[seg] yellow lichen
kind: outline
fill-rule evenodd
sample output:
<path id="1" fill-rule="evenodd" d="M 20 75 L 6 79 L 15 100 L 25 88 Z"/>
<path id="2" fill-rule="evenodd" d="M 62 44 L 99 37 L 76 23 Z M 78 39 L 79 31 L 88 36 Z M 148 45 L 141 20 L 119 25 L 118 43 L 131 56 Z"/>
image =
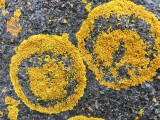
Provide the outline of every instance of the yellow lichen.
<path id="1" fill-rule="evenodd" d="M 14 17 L 18 19 L 19 19 L 20 15 L 21 15 L 21 11 L 19 9 L 15 9 L 17 10 L 14 12 Z"/>
<path id="2" fill-rule="evenodd" d="M 92 7 L 92 3 L 88 3 L 85 8 L 86 8 L 87 11 L 90 12 Z"/>
<path id="3" fill-rule="evenodd" d="M 0 8 L 5 8 L 5 0 L 0 0 Z"/>
<path id="4" fill-rule="evenodd" d="M 83 3 L 87 3 L 88 0 L 82 0 Z"/>
<path id="5" fill-rule="evenodd" d="M 153 76 L 156 75 L 156 71 L 160 66 L 159 60 L 160 60 L 160 23 L 153 13 L 150 12 L 141 6 L 137 5 L 130 1 L 126 0 L 113 0 L 113 1 L 106 3 L 95 8 L 90 12 L 87 19 L 83 22 L 81 27 L 79 31 L 77 32 L 76 36 L 78 40 L 78 47 L 84 59 L 87 63 L 89 68 L 94 71 L 97 79 L 101 85 L 104 85 L 114 89 L 119 90 L 122 88 L 126 89 L 131 86 L 135 86 L 136 85 L 141 84 L 147 81 L 153 81 Z M 99 34 L 96 43 L 91 37 L 91 33 L 95 29 L 94 22 L 101 17 L 107 19 L 112 15 L 116 15 L 118 20 L 121 21 L 120 17 L 124 15 L 127 20 L 132 14 L 136 18 L 140 19 L 144 21 L 151 26 L 150 30 L 151 34 L 150 37 L 156 38 L 155 41 L 154 47 L 153 49 L 157 50 L 158 55 L 151 51 L 146 51 L 146 49 L 150 47 L 142 40 L 141 40 L 138 34 L 135 30 L 113 30 L 111 26 L 107 31 L 103 31 L 102 34 Z M 108 72 L 115 77 L 119 77 L 117 71 L 122 65 L 126 65 L 126 68 L 131 79 L 124 78 L 120 78 L 118 83 L 108 81 L 104 81 L 105 74 L 104 69 L 109 69 Z M 113 55 L 117 51 L 119 46 L 122 41 L 124 43 L 123 47 L 125 50 L 125 55 L 121 58 L 120 62 L 115 62 L 115 66 L 110 66 L 113 62 Z M 85 48 L 85 41 L 89 39 L 93 41 L 93 53 L 89 53 L 91 52 Z M 153 54 L 155 58 L 152 61 L 145 57 L 146 55 L 150 55 Z M 97 55 L 96 59 L 93 59 L 93 55 Z M 132 68 L 129 67 L 132 66 Z"/>
<path id="6" fill-rule="evenodd" d="M 139 114 L 141 117 L 143 114 L 144 110 L 142 109 L 140 109 Z"/>
<path id="7" fill-rule="evenodd" d="M 158 99 L 154 98 L 151 100 L 155 103 L 158 101 L 156 100 Z"/>
<path id="8" fill-rule="evenodd" d="M 67 93 L 66 89 L 65 91 L 64 88 L 66 85 L 67 87 L 68 81 L 65 80 L 65 78 L 64 74 L 65 74 L 62 70 L 64 69 L 59 67 L 54 61 L 50 61 L 49 64 L 45 64 L 43 67 L 43 69 L 37 68 L 39 67 L 33 68 L 28 68 L 28 72 L 27 72 L 30 78 L 30 86 L 32 91 L 35 96 L 41 97 L 41 99 L 45 101 L 55 99 L 61 99 L 65 97 Z M 47 78 L 46 74 L 51 74 L 49 75 L 54 76 L 54 79 L 48 78 Z M 47 87 L 46 88 L 46 83 L 49 86 Z M 60 89 L 57 89 L 58 88 Z"/>
<path id="9" fill-rule="evenodd" d="M 14 41 L 14 39 L 11 39 L 10 42 L 13 43 Z"/>
<path id="10" fill-rule="evenodd" d="M 31 5 L 31 2 L 27 2 L 28 5 Z"/>
<path id="11" fill-rule="evenodd" d="M 5 10 L 2 10 L 2 15 L 5 16 L 7 14 L 9 14 L 9 12 Z"/>
<path id="12" fill-rule="evenodd" d="M 69 120 L 105 120 L 101 118 L 88 117 L 90 118 L 80 115 L 79 116 L 75 116 L 68 119 Z"/>
<path id="13" fill-rule="evenodd" d="M 52 19 L 49 19 L 48 22 L 51 23 L 52 21 Z"/>
<path id="14" fill-rule="evenodd" d="M 15 36 L 19 35 L 18 34 L 22 29 L 22 27 L 19 23 L 19 18 L 21 14 L 21 12 L 18 8 L 14 13 L 14 16 L 12 17 L 11 18 L 8 22 L 7 20 L 7 33 L 8 31 L 11 35 Z"/>
<path id="15" fill-rule="evenodd" d="M 3 116 L 3 112 L 1 110 L 0 112 L 0 116 Z"/>
<path id="16" fill-rule="evenodd" d="M 5 99 L 5 103 L 9 105 L 8 106 L 7 108 L 9 113 L 8 114 L 8 118 L 11 120 L 17 120 L 19 109 L 17 107 L 20 102 L 21 101 L 16 101 L 16 100 L 12 98 L 7 96 Z"/>
<path id="17" fill-rule="evenodd" d="M 68 38 L 67 34 L 63 34 L 62 36 L 50 35 L 37 35 L 31 36 L 28 40 L 24 40 L 20 45 L 19 47 L 15 48 L 16 54 L 16 55 L 12 57 L 10 67 L 10 72 L 11 80 L 13 84 L 15 91 L 17 94 L 22 100 L 30 109 L 39 111 L 39 112 L 51 114 L 73 109 L 73 108 L 77 103 L 79 99 L 83 96 L 84 92 L 84 88 L 86 87 L 85 68 L 81 57 L 77 48 L 74 47 L 68 39 Z M 47 64 L 42 64 L 42 60 L 39 56 L 38 60 L 38 64 L 43 66 L 41 67 L 43 68 L 35 67 L 31 67 L 27 68 L 26 74 L 29 76 L 30 88 L 30 89 L 34 96 L 38 97 L 37 102 L 42 101 L 46 102 L 50 100 L 58 100 L 58 101 L 55 105 L 49 104 L 48 103 L 49 107 L 45 107 L 40 105 L 41 104 L 35 104 L 30 102 L 25 95 L 22 89 L 22 87 L 19 83 L 17 75 L 19 70 L 18 66 L 20 65 L 22 61 L 27 59 L 31 57 L 32 55 L 37 54 L 40 56 L 45 52 L 49 52 L 53 54 L 55 58 L 52 58 L 48 55 L 45 56 L 44 60 Z M 76 89 L 75 87 L 74 91 L 69 97 L 65 98 L 67 94 L 67 90 L 66 89 L 69 83 L 69 80 L 77 82 Z M 58 56 L 60 56 L 63 55 L 62 59 L 66 59 L 69 54 L 71 58 L 71 66 L 66 67 L 62 61 L 58 61 Z M 51 77 L 46 76 L 46 75 L 50 75 Z"/>
<path id="18" fill-rule="evenodd" d="M 73 8 L 75 6 L 72 4 L 70 4 L 71 8 Z"/>
<path id="19" fill-rule="evenodd" d="M 148 63 L 149 65 L 149 59 L 145 59 L 145 55 L 148 54 L 144 51 L 147 47 L 147 45 L 141 40 L 140 39 L 136 32 L 132 31 L 122 30 L 124 31 L 119 30 L 115 30 L 109 34 L 104 33 L 101 35 L 99 35 L 96 46 L 95 45 L 94 53 L 98 54 L 98 56 L 96 60 L 97 61 L 99 62 L 104 61 L 103 64 L 106 68 L 107 67 L 111 66 L 113 60 L 112 55 L 113 54 L 118 50 L 118 47 L 120 42 L 118 41 L 124 42 L 124 46 L 122 46 L 126 49 L 125 54 L 125 56 L 121 59 L 119 63 L 116 63 L 116 65 L 113 69 L 112 66 L 109 70 L 109 73 L 116 77 L 118 76 L 116 70 L 118 70 L 122 65 L 127 64 L 127 70 L 131 80 L 124 79 L 120 79 L 119 84 L 120 85 L 116 85 L 116 84 L 112 82 L 113 83 L 102 81 L 100 83 L 116 89 L 124 88 L 128 88 L 130 86 L 134 86 L 135 84 L 139 84 L 147 80 L 152 77 L 152 74 L 149 74 L 150 72 L 148 71 L 153 70 L 148 68 L 147 67 Z M 135 70 L 133 69 L 131 70 L 128 68 L 131 63 L 132 67 L 138 67 L 139 72 L 139 76 L 136 76 L 135 74 Z M 141 70 L 141 66 L 146 67 L 146 68 L 146 69 Z M 148 74 L 146 74 L 145 73 L 145 72 L 149 72 Z M 143 74 L 144 74 L 146 75 L 144 77 Z"/>

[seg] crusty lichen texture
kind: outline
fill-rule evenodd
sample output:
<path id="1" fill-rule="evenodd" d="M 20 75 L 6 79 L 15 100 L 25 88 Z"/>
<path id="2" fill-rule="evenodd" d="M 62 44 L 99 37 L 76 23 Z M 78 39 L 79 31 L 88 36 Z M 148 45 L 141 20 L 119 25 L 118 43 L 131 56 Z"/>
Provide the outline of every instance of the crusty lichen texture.
<path id="1" fill-rule="evenodd" d="M 0 0 L 0 8 L 5 8 L 5 0 Z"/>
<path id="2" fill-rule="evenodd" d="M 11 35 L 16 36 L 17 36 L 22 29 L 22 27 L 19 23 L 20 15 L 21 15 L 21 11 L 18 9 L 17 8 L 14 12 L 14 16 L 12 17 L 11 18 L 8 22 L 7 20 L 7 33 L 8 31 Z"/>
<path id="3" fill-rule="evenodd" d="M 6 10 L 2 10 L 2 14 L 4 17 L 7 13 L 8 14 L 10 13 Z"/>
<path id="4" fill-rule="evenodd" d="M 122 89 L 126 89 L 129 87 L 141 84 L 147 81 L 153 81 L 153 76 L 156 75 L 156 71 L 160 66 L 160 62 L 158 62 L 160 59 L 160 23 L 153 13 L 150 12 L 141 6 L 137 5 L 130 1 L 126 0 L 112 0 L 112 1 L 99 6 L 92 10 L 89 14 L 87 19 L 83 22 L 81 27 L 79 31 L 77 32 L 76 36 L 78 40 L 78 47 L 84 59 L 87 63 L 89 68 L 95 73 L 96 77 L 100 84 L 118 90 Z M 120 26 L 122 18 L 127 19 L 133 19 L 131 24 L 136 24 L 134 19 L 139 19 L 137 20 L 145 21 L 147 25 L 150 25 L 149 37 L 154 38 L 155 40 L 153 45 L 147 43 L 147 38 L 143 41 L 135 29 L 126 28 L 121 29 L 120 27 L 116 29 L 111 26 L 106 30 L 99 33 L 94 33 L 94 29 L 97 29 L 95 25 L 95 21 L 101 18 L 106 20 L 110 18 L 111 15 L 116 15 L 119 22 L 116 26 Z M 120 47 L 124 49 L 124 54 L 119 60 L 113 59 L 114 53 L 116 58 L 118 56 L 117 53 L 122 54 L 122 52 L 118 51 Z M 93 45 L 93 50 L 89 51 L 86 47 L 86 41 L 90 41 Z M 121 73 L 121 67 L 125 67 L 127 75 L 127 77 L 121 77 L 120 73 Z M 107 75 L 113 76 L 116 81 L 108 81 Z M 94 34 L 98 34 L 96 40 L 92 38 Z M 150 57 L 147 56 L 152 56 L 152 60 Z M 145 27 L 141 29 L 146 29 Z M 100 27 L 104 27 L 103 25 Z"/>
<path id="5" fill-rule="evenodd" d="M 9 105 L 8 106 L 7 108 L 9 113 L 8 114 L 8 118 L 11 120 L 17 120 L 18 116 L 19 108 L 18 110 L 18 105 L 20 102 L 21 101 L 16 101 L 16 100 L 12 98 L 7 96 L 5 99 L 5 103 Z"/>
<path id="6" fill-rule="evenodd" d="M 140 109 L 139 114 L 141 117 L 143 114 L 144 110 L 142 109 Z"/>
<path id="7" fill-rule="evenodd" d="M 77 116 L 75 116 L 68 119 L 69 120 L 105 120 L 101 118 L 99 118 L 89 117 L 89 118 L 85 116 L 81 115 Z"/>
<path id="8" fill-rule="evenodd" d="M 87 0 L 82 0 L 83 3 L 87 3 L 89 1 Z"/>
<path id="9" fill-rule="evenodd" d="M 92 7 L 92 3 L 88 3 L 85 8 L 86 8 L 87 11 L 90 12 Z"/>
<path id="10" fill-rule="evenodd" d="M 1 110 L 0 112 L 0 116 L 3 116 L 3 112 Z"/>
<path id="11" fill-rule="evenodd" d="M 72 110 L 75 105 L 77 104 L 79 99 L 83 96 L 84 92 L 84 88 L 86 87 L 85 66 L 79 52 L 75 46 L 68 40 L 68 34 L 63 34 L 62 36 L 52 35 L 35 35 L 30 37 L 22 42 L 19 47 L 15 48 L 16 54 L 12 57 L 10 67 L 10 74 L 11 80 L 14 86 L 15 91 L 22 100 L 30 109 L 39 111 L 40 112 L 50 114 L 56 114 L 68 110 Z M 20 69 L 18 68 L 24 60 L 31 58 L 35 54 L 37 54 L 39 61 L 38 62 L 39 66 L 32 66 L 28 67 L 25 74 L 27 74 L 29 79 L 27 83 L 29 83 L 30 90 L 35 97 L 37 98 L 36 103 L 31 102 L 27 97 L 32 97 L 26 95 L 22 90 L 24 86 L 20 85 L 19 80 L 18 73 Z M 68 95 L 68 85 L 73 82 L 76 83 L 75 89 Z M 70 56 L 70 65 L 61 60 L 68 58 L 66 57 Z M 44 53 L 46 53 L 43 64 L 41 57 Z M 47 107 L 40 104 L 44 102 L 47 103 Z M 51 105 L 50 101 L 54 101 L 55 99 L 55 103 Z M 48 55 L 52 53 L 52 56 Z"/>

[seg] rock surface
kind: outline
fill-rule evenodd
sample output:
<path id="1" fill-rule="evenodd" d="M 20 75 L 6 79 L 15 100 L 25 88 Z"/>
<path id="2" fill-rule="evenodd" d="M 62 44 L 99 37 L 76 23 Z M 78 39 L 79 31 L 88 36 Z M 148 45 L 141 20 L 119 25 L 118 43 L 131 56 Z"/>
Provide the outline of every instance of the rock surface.
<path id="1" fill-rule="evenodd" d="M 0 120 L 7 120 L 8 113 L 7 106 L 5 103 L 5 97 L 9 96 L 17 100 L 22 100 L 17 97 L 10 79 L 10 68 L 9 68 L 11 57 L 15 54 L 14 47 L 19 45 L 23 40 L 27 39 L 30 35 L 40 34 L 61 35 L 61 33 L 69 33 L 69 39 L 77 48 L 77 40 L 75 34 L 80 28 L 82 23 L 87 17 L 88 13 L 85 8 L 86 4 L 79 0 L 32 0 L 28 1 L 14 0 L 5 0 L 6 8 L 0 8 L 0 109 L 3 113 L 3 116 L 0 116 Z M 39 120 L 66 120 L 71 117 L 77 115 L 82 115 L 103 118 L 106 120 L 133 120 L 137 117 L 139 117 L 139 120 L 160 120 L 160 79 L 156 76 L 160 75 L 160 70 L 157 70 L 157 74 L 154 78 L 154 82 L 147 82 L 143 84 L 124 90 L 117 91 L 104 86 L 100 86 L 98 82 L 95 77 L 94 73 L 88 69 L 86 64 L 87 72 L 87 85 L 84 96 L 81 99 L 77 105 L 73 110 L 51 115 L 45 114 L 30 110 L 22 101 L 18 106 L 19 110 L 18 120 L 32 120 L 30 119 Z M 16 9 L 20 9 L 22 14 L 21 14 L 19 22 L 22 27 L 22 29 L 18 36 L 14 36 L 7 32 L 6 23 L 12 17 L 14 12 Z M 135 4 L 144 6 L 147 10 L 153 12 L 157 17 L 160 21 L 160 0 L 132 0 Z M 87 0 L 92 3 L 92 8 L 94 8 L 100 4 L 100 2 L 103 3 L 110 1 L 108 0 Z M 1 12 L 4 10 L 10 12 L 3 16 Z M 139 114 L 140 109 L 144 110 L 142 117 Z"/>

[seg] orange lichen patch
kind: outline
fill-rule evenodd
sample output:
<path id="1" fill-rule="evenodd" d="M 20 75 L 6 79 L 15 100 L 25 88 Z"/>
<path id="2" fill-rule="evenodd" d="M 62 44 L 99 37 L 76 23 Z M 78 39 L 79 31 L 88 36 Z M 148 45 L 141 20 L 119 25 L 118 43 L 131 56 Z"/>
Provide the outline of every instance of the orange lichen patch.
<path id="1" fill-rule="evenodd" d="M 76 34 L 78 41 L 78 47 L 84 59 L 87 63 L 89 68 L 96 74 L 96 77 L 100 84 L 114 89 L 119 90 L 123 88 L 126 89 L 129 87 L 141 84 L 147 81 L 153 81 L 153 78 L 156 74 L 156 70 L 160 67 L 160 63 L 158 62 L 160 59 L 160 23 L 153 13 L 146 10 L 141 6 L 137 5 L 130 1 L 126 0 L 113 0 L 113 1 L 106 3 L 95 8 L 89 13 L 88 17 L 82 24 L 81 28 Z M 99 19 L 100 17 L 104 19 L 108 19 L 112 15 L 116 15 L 118 20 L 121 21 L 121 16 L 125 16 L 126 19 L 129 19 L 130 16 L 134 15 L 134 19 L 137 18 L 144 21 L 152 27 L 150 29 L 151 35 L 149 36 L 155 38 L 155 43 L 153 49 L 157 51 L 158 54 L 154 53 L 153 50 L 145 51 L 151 46 L 146 44 L 140 37 L 136 30 L 113 30 L 111 26 L 108 30 L 104 31 L 96 37 L 96 42 L 92 38 L 91 33 L 94 32 L 95 25 L 95 20 Z M 124 55 L 119 62 L 115 62 L 113 60 L 113 56 L 118 49 L 120 45 L 124 48 Z M 130 78 L 119 78 L 121 77 L 118 73 L 118 69 L 123 66 L 124 64 Z M 107 69 L 109 74 L 110 74 L 117 80 L 119 80 L 118 83 L 105 80 L 106 70 Z M 86 47 L 86 40 L 92 41 L 93 45 L 93 50 L 91 53 Z M 152 60 L 145 57 L 151 55 L 152 53 L 155 58 Z M 119 44 L 124 42 L 124 45 Z M 112 66 L 113 62 L 114 62 L 114 66 Z"/>
<path id="2" fill-rule="evenodd" d="M 6 89 L 2 89 L 2 93 L 5 93 L 6 91 Z"/>
<path id="3" fill-rule="evenodd" d="M 158 78 L 159 79 L 160 79 L 160 75 L 156 77 Z"/>
<path id="4" fill-rule="evenodd" d="M 90 12 L 92 7 L 92 3 L 88 3 L 85 8 L 86 8 L 87 11 Z"/>
<path id="5" fill-rule="evenodd" d="M 69 120 L 105 120 L 101 118 L 88 117 L 90 118 L 80 115 L 79 116 L 75 116 L 68 119 Z"/>
<path id="6" fill-rule="evenodd" d="M 0 0 L 0 8 L 5 8 L 5 0 Z"/>
<path id="7" fill-rule="evenodd" d="M 154 98 L 151 100 L 156 103 L 158 101 L 156 100 L 158 99 Z"/>
<path id="8" fill-rule="evenodd" d="M 85 108 L 84 107 L 81 108 L 84 112 Z"/>
<path id="9" fill-rule="evenodd" d="M 0 116 L 3 116 L 3 112 L 1 110 L 0 112 Z"/>
<path id="10" fill-rule="evenodd" d="M 78 50 L 71 43 L 68 39 L 68 35 L 66 34 L 61 35 L 63 36 L 49 35 L 37 35 L 31 36 L 28 40 L 24 40 L 20 45 L 19 47 L 15 48 L 16 54 L 16 55 L 12 57 L 10 67 L 10 72 L 11 80 L 13 84 L 15 91 L 17 94 L 22 100 L 30 109 L 39 111 L 40 112 L 50 114 L 55 113 L 55 114 L 59 113 L 63 111 L 70 110 L 77 104 L 79 99 L 83 96 L 84 92 L 84 88 L 86 87 L 85 68 L 81 57 Z M 30 82 L 29 86 L 31 91 L 34 96 L 36 96 L 37 100 L 36 102 L 42 101 L 46 102 L 50 100 L 58 100 L 55 105 L 48 103 L 47 103 L 49 107 L 45 107 L 40 104 L 35 104 L 31 102 L 30 101 L 24 93 L 22 89 L 22 87 L 19 83 L 19 79 L 17 75 L 19 70 L 18 66 L 20 65 L 23 60 L 29 59 L 32 55 L 37 54 L 40 56 L 45 52 L 49 52 L 53 54 L 54 58 L 50 57 L 50 55 L 45 55 L 44 60 L 46 64 L 42 64 L 41 61 L 42 61 L 41 57 L 38 57 L 39 59 L 38 64 L 42 65 L 42 66 L 43 67 L 28 67 L 26 71 L 26 73 L 29 77 L 28 81 Z M 73 92 L 72 94 L 67 97 L 67 88 L 69 84 L 69 82 L 77 82 L 76 87 Z M 60 55 L 64 55 L 62 59 L 67 59 L 69 54 L 70 55 L 71 61 L 72 64 L 70 66 L 66 67 L 62 61 L 58 61 L 59 56 L 62 56 Z"/>
<path id="11" fill-rule="evenodd" d="M 7 23 L 7 31 L 11 33 L 10 34 L 14 35 L 12 36 L 17 36 L 20 31 L 22 30 L 22 26 L 20 25 L 18 20 L 16 18 L 12 17 L 9 22 L 8 20 Z"/>
<path id="12" fill-rule="evenodd" d="M 2 10 L 2 15 L 5 16 L 7 14 L 9 14 L 9 12 L 5 10 Z"/>
<path id="13" fill-rule="evenodd" d="M 20 101 L 17 101 L 10 97 L 6 97 L 5 99 L 5 103 L 9 105 L 7 108 L 9 112 L 8 114 L 8 118 L 11 120 L 17 120 L 19 109 L 17 107 Z"/>
<path id="14" fill-rule="evenodd" d="M 143 114 L 144 110 L 142 109 L 140 109 L 139 114 L 141 117 Z"/>
<path id="15" fill-rule="evenodd" d="M 63 22 L 63 23 L 67 23 L 68 22 L 65 18 Z"/>
<path id="16" fill-rule="evenodd" d="M 32 7 L 28 7 L 28 10 L 33 11 Z"/>
<path id="17" fill-rule="evenodd" d="M 61 7 L 65 7 L 65 4 L 62 4 Z"/>
<path id="18" fill-rule="evenodd" d="M 92 107 L 88 107 L 89 112 L 90 111 L 93 111 Z"/>
<path id="19" fill-rule="evenodd" d="M 21 14 L 20 10 L 18 9 L 14 12 L 14 16 L 12 17 L 11 18 L 8 22 L 7 20 L 7 33 L 8 31 L 11 35 L 15 36 L 19 35 L 18 34 L 22 29 L 22 27 L 19 23 L 19 18 Z"/>
<path id="20" fill-rule="evenodd" d="M 87 3 L 89 1 L 87 0 L 82 0 L 83 3 Z"/>
<path id="21" fill-rule="evenodd" d="M 133 120 L 139 120 L 139 117 L 137 117 Z"/>

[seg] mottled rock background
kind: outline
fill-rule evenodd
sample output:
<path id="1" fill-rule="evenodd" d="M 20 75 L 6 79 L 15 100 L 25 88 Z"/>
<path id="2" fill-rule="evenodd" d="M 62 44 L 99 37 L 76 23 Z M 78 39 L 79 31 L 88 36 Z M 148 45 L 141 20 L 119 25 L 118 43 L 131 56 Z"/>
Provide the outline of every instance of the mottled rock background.
<path id="1" fill-rule="evenodd" d="M 19 45 L 22 41 L 28 38 L 29 36 L 37 34 L 52 34 L 61 35 L 61 33 L 69 33 L 69 40 L 77 47 L 77 40 L 75 34 L 79 29 L 82 23 L 87 17 L 88 13 L 85 8 L 86 4 L 85 4 L 80 0 L 28 0 L 6 0 L 6 9 L 10 13 L 3 16 L 1 12 L 4 8 L 0 8 L 0 111 L 4 112 L 4 116 L 0 116 L 0 120 L 7 120 L 8 111 L 7 106 L 4 101 L 5 97 L 9 96 L 17 100 L 21 100 L 15 93 L 12 84 L 10 80 L 9 72 L 10 58 L 15 54 L 14 47 Z M 152 82 L 147 82 L 141 85 L 124 90 L 117 91 L 100 85 L 96 80 L 93 72 L 87 68 L 87 85 L 84 96 L 81 99 L 77 105 L 73 110 L 51 115 L 39 113 L 39 112 L 31 110 L 21 101 L 21 104 L 18 106 L 19 110 L 18 120 L 66 120 L 70 117 L 77 115 L 82 115 L 96 117 L 104 118 L 106 120 L 134 120 L 137 116 L 141 120 L 160 120 L 160 81 L 157 77 L 160 71 L 157 71 L 157 76 L 154 77 L 155 80 Z M 23 28 L 21 32 L 17 36 L 13 36 L 7 31 L 6 26 L 6 21 L 10 20 L 13 15 L 13 13 L 16 9 L 20 9 L 22 7 L 21 11 L 22 13 L 20 17 L 20 23 Z M 148 10 L 154 13 L 160 21 L 160 0 L 131 0 L 139 5 L 143 6 Z M 99 2 L 105 3 L 109 1 L 107 0 L 87 0 L 93 3 L 92 9 L 100 4 Z M 144 110 L 143 116 L 139 116 L 138 111 L 139 113 L 140 108 Z M 157 102 L 153 102 L 153 98 L 156 98 Z M 53 20 L 52 22 L 48 22 L 49 18 Z M 2 92 L 5 88 L 6 92 Z M 91 107 L 93 110 L 88 109 Z M 73 7 L 70 5 L 73 4 Z M 13 42 L 10 40 L 13 39 Z M 27 3 L 30 2 L 31 4 Z"/>

